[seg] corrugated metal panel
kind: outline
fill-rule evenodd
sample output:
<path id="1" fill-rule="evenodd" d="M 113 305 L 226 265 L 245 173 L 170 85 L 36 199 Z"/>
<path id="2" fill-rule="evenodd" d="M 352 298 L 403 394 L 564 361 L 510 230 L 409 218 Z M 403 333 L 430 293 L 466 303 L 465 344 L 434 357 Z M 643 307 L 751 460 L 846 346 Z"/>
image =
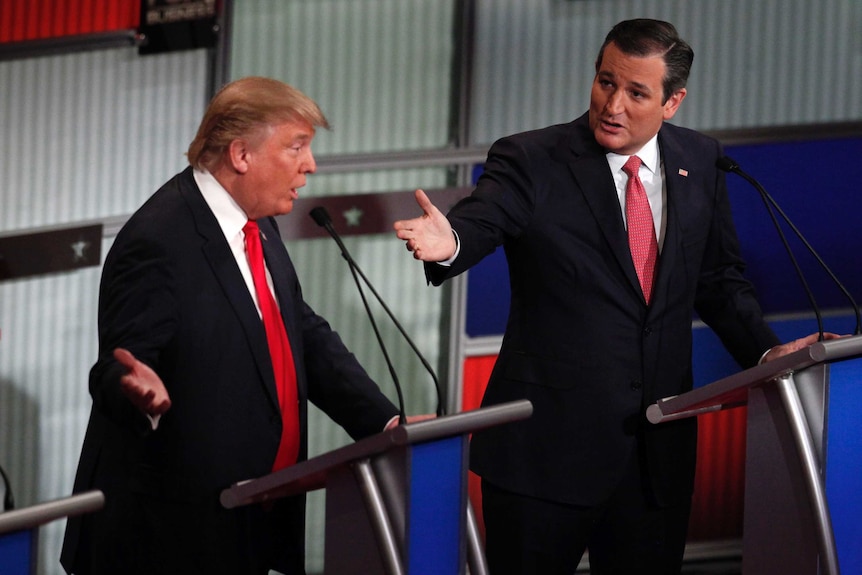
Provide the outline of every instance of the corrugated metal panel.
<path id="1" fill-rule="evenodd" d="M 619 20 L 637 17 L 651 17 L 672 21 L 697 54 L 688 86 L 688 97 L 672 122 L 697 129 L 708 130 L 856 120 L 862 116 L 862 44 L 858 33 L 862 20 L 862 3 L 849 0 L 786 0 L 699 2 L 676 0 L 582 2 L 561 0 L 477 0 L 476 62 L 470 127 L 471 143 L 489 143 L 502 135 L 574 119 L 587 110 L 596 54 L 608 30 Z"/>
<path id="2" fill-rule="evenodd" d="M 0 173 L 4 174 L 4 185 L 0 193 L 0 234 L 46 226 L 67 225 L 131 213 L 161 184 L 187 163 L 183 155 L 205 106 L 206 55 L 202 50 L 141 58 L 132 48 L 0 62 Z M 19 507 L 70 495 L 91 402 L 87 389 L 87 375 L 96 353 L 96 305 L 100 269 L 92 269 L 0 284 L 0 463 L 9 473 Z M 39 573 L 61 573 L 58 559 L 65 521 L 48 524 L 40 530 Z M 105 254 L 111 241 L 107 238 L 103 248 Z"/>
<path id="3" fill-rule="evenodd" d="M 8 473 L 18 508 L 70 495 L 91 402 L 87 389 L 87 373 L 96 353 L 96 310 L 99 270 L 93 268 L 76 272 L 0 284 L 0 414 L 0 462 Z M 51 522 L 40 529 L 40 573 L 60 573 L 58 559 L 65 521 Z"/>
<path id="4" fill-rule="evenodd" d="M 132 48 L 0 62 L 0 173 L 4 174 L 4 189 L 0 197 L 0 231 L 50 225 L 128 214 L 135 210 L 157 187 L 187 164 L 184 153 L 196 130 L 205 102 L 206 63 L 204 50 L 140 58 Z"/>
<path id="5" fill-rule="evenodd" d="M 435 0 L 302 0 L 286 2 L 269 0 L 239 0 L 234 9 L 231 76 L 264 75 L 284 80 L 315 99 L 334 126 L 334 137 L 322 138 L 317 146 L 318 153 L 331 154 L 441 147 L 448 143 L 452 60 L 454 48 L 451 32 L 454 2 Z"/>

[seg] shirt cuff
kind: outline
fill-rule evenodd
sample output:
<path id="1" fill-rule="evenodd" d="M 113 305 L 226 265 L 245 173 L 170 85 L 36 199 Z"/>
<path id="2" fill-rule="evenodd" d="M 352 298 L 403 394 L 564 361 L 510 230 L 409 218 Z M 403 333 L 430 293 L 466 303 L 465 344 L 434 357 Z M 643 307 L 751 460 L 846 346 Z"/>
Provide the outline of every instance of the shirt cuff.
<path id="1" fill-rule="evenodd" d="M 451 257 L 444 261 L 436 262 L 439 265 L 449 267 L 457 258 L 460 252 L 460 239 L 456 231 L 453 229 L 452 231 L 455 238 L 456 244 L 456 248 L 454 253 Z"/>
<path id="2" fill-rule="evenodd" d="M 397 416 L 394 416 L 388 421 L 384 427 L 384 431 L 386 431 L 392 428 L 397 424 L 400 417 L 400 415 L 395 415 Z"/>

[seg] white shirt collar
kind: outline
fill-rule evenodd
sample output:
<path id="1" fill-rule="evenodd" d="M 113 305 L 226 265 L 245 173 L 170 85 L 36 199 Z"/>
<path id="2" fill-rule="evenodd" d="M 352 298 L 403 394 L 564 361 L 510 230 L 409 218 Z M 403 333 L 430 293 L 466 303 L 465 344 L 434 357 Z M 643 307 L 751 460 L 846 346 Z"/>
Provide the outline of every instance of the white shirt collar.
<path id="1" fill-rule="evenodd" d="M 216 179 L 212 174 L 205 170 L 193 169 L 193 176 L 206 202 L 215 216 L 226 238 L 230 239 L 239 234 L 248 220 L 247 215 L 228 192 Z"/>
<path id="2" fill-rule="evenodd" d="M 658 174 L 659 168 L 659 150 L 657 140 L 657 134 L 655 134 L 642 148 L 632 155 L 637 155 L 642 160 L 642 166 L 648 169 L 654 174 Z M 620 170 L 630 156 L 617 154 L 609 151 L 606 155 L 609 166 L 613 172 Z"/>

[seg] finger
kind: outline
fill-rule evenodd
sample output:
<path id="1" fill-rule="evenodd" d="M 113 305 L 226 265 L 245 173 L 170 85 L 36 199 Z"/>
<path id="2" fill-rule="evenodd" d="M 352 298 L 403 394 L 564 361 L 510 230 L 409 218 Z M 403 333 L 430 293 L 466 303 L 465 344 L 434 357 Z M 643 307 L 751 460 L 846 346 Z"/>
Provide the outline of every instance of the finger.
<path id="1" fill-rule="evenodd" d="M 411 221 L 399 221 L 394 223 L 394 228 L 396 231 L 396 237 L 403 240 L 407 240 L 411 238 L 413 230 L 412 228 Z"/>
<path id="2" fill-rule="evenodd" d="M 127 368 L 131 370 L 135 367 L 136 359 L 132 353 L 127 350 L 123 348 L 116 348 L 113 352 L 114 358 L 122 365 Z"/>
<path id="3" fill-rule="evenodd" d="M 831 332 L 825 332 L 824 335 L 824 339 L 828 340 L 835 339 L 840 339 L 846 337 L 848 337 L 848 335 L 844 335 L 838 334 Z"/>
<path id="4" fill-rule="evenodd" d="M 171 406 L 171 402 L 169 398 L 164 398 L 164 399 L 156 403 L 152 406 L 151 411 L 153 415 L 159 415 L 163 414 L 168 411 Z"/>

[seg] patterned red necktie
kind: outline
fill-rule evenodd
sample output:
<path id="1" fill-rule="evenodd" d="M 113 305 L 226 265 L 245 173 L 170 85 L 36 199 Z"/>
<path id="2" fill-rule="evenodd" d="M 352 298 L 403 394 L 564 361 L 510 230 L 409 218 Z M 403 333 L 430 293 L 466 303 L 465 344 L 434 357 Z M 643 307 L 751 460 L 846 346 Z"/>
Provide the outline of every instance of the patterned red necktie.
<path id="1" fill-rule="evenodd" d="M 273 471 L 289 466 L 296 462 L 299 450 L 299 426 L 296 372 L 292 354 L 282 317 L 267 282 L 259 227 L 255 221 L 249 220 L 244 227 L 245 244 L 261 314 L 273 367 L 279 402 L 281 407 L 283 428 L 280 444 L 273 466 Z"/>
<path id="2" fill-rule="evenodd" d="M 639 279 L 646 302 L 650 302 L 653 285 L 654 275 L 658 254 L 658 248 L 653 217 L 643 184 L 639 178 L 638 171 L 642 160 L 636 156 L 631 156 L 622 168 L 628 176 L 626 187 L 626 219 L 628 231 L 629 244 L 635 269 Z"/>

